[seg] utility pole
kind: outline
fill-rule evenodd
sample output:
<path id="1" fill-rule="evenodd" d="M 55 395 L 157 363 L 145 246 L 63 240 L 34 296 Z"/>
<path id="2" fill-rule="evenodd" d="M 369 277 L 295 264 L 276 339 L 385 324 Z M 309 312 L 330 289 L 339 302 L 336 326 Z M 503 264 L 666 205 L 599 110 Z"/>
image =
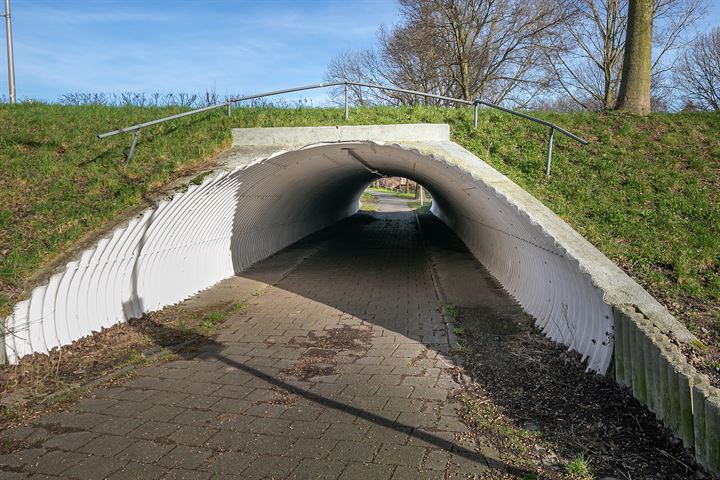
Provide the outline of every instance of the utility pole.
<path id="1" fill-rule="evenodd" d="M 5 0 L 5 14 L 4 14 L 6 26 L 7 51 L 8 73 L 9 102 L 12 104 L 16 104 L 15 74 L 14 73 L 14 61 L 12 41 L 12 33 L 10 7 L 10 0 Z"/>

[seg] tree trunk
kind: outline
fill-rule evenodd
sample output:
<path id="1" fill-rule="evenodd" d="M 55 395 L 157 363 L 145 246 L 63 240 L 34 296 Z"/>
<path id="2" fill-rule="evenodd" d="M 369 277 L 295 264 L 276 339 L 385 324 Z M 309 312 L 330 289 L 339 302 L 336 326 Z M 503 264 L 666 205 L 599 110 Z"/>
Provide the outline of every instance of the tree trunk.
<path id="1" fill-rule="evenodd" d="M 650 112 L 650 83 L 652 44 L 653 0 L 629 0 L 628 21 L 620 89 L 617 106 L 618 109 L 635 113 L 646 114 Z"/>

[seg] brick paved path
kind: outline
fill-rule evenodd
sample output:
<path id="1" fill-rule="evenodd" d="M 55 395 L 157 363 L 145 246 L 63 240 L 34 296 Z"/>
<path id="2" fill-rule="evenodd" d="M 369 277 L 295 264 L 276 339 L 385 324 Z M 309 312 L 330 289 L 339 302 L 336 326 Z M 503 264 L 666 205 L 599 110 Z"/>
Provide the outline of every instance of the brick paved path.
<path id="1" fill-rule="evenodd" d="M 230 478 L 359 478 L 461 478 L 486 471 L 495 462 L 478 453 L 456 411 L 457 405 L 449 396 L 455 385 L 449 369 L 448 343 L 426 251 L 413 213 L 358 215 L 325 233 L 303 242 L 257 265 L 243 276 L 231 279 L 195 298 L 198 303 L 221 291 L 249 301 L 248 311 L 230 318 L 220 330 L 216 341 L 204 346 L 196 357 L 141 369 L 135 377 L 121 386 L 99 390 L 67 411 L 37 419 L 32 425 L 3 432 L 2 436 L 28 447 L 0 458 L 0 478 L 185 478 L 189 479 Z"/>

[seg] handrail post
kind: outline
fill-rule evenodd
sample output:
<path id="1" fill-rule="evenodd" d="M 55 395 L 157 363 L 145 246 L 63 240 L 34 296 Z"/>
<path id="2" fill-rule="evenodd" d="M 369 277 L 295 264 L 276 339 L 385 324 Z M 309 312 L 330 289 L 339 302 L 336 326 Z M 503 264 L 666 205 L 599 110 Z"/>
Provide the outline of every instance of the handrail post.
<path id="1" fill-rule="evenodd" d="M 344 85 L 344 105 L 345 111 L 344 113 L 345 117 L 345 121 L 349 121 L 349 111 L 348 90 L 348 85 L 346 82 Z"/>
<path id="2" fill-rule="evenodd" d="M 231 102 L 227 102 L 227 116 L 231 116 L 232 111 L 231 113 L 232 104 Z"/>
<path id="3" fill-rule="evenodd" d="M 133 137 L 129 152 L 126 158 L 126 163 L 130 163 L 129 162 L 133 155 L 136 146 L 140 131 L 140 129 L 136 129 L 133 134 Z"/>
<path id="4" fill-rule="evenodd" d="M 548 177 L 550 176 L 552 157 L 553 150 L 554 132 L 554 127 L 550 127 L 549 132 L 549 140 L 547 153 L 546 170 L 546 176 Z"/>
<path id="5" fill-rule="evenodd" d="M 477 129 L 478 127 L 478 109 L 479 105 L 477 101 L 475 101 L 474 104 L 474 128 Z"/>

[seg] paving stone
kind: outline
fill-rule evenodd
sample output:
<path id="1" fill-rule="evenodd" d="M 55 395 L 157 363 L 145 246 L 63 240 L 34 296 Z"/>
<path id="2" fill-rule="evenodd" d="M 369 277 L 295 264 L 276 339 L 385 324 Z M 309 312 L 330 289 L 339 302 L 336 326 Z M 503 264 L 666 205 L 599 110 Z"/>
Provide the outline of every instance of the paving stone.
<path id="1" fill-rule="evenodd" d="M 31 448 L 29 449 L 24 449 L 5 454 L 0 455 L 0 468 L 14 469 L 19 469 L 28 464 L 34 463 L 48 451 L 43 448 Z"/>
<path id="2" fill-rule="evenodd" d="M 77 450 L 81 452 L 101 456 L 111 457 L 117 455 L 122 451 L 135 443 L 135 439 L 130 439 L 123 436 L 115 435 L 108 435 L 102 434 Z"/>
<path id="3" fill-rule="evenodd" d="M 456 432 L 464 432 L 468 431 L 467 425 L 460 420 L 457 416 L 442 415 L 437 423 L 436 428 L 440 430 Z"/>
<path id="4" fill-rule="evenodd" d="M 254 405 L 254 403 L 246 400 L 230 398 L 224 398 L 220 399 L 216 399 L 216 402 L 209 408 L 213 411 L 229 413 L 243 413 L 249 408 Z"/>
<path id="5" fill-rule="evenodd" d="M 118 470 L 124 466 L 126 462 L 119 460 L 95 456 L 86 456 L 82 460 L 63 472 L 63 476 L 82 480 L 98 478 L 106 478 L 112 473 Z"/>
<path id="6" fill-rule="evenodd" d="M 395 470 L 392 476 L 392 480 L 434 480 L 438 478 L 439 472 L 433 471 L 423 471 L 416 468 L 399 465 Z"/>
<path id="7" fill-rule="evenodd" d="M 243 471 L 243 478 L 286 478 L 290 472 L 297 466 L 300 460 L 283 456 L 271 456 L 262 454 Z"/>
<path id="8" fill-rule="evenodd" d="M 133 439 L 132 445 L 120 452 L 117 456 L 117 458 L 136 461 L 144 463 L 154 463 L 164 456 L 176 446 L 173 444 L 162 444 L 147 440 L 139 440 Z"/>
<path id="9" fill-rule="evenodd" d="M 425 458 L 423 465 L 425 469 L 432 470 L 445 471 L 448 463 L 450 461 L 451 455 L 448 451 L 442 450 L 429 450 Z"/>
<path id="10" fill-rule="evenodd" d="M 409 386 L 396 386 L 382 385 L 376 393 L 379 396 L 390 397 L 409 398 L 415 387 Z"/>
<path id="11" fill-rule="evenodd" d="M 193 426 L 203 426 L 215 420 L 217 416 L 217 413 L 211 410 L 205 410 L 189 409 L 172 418 L 171 423 Z"/>
<path id="12" fill-rule="evenodd" d="M 118 400 L 106 398 L 89 398 L 91 399 L 86 399 L 79 402 L 71 409 L 77 411 L 87 412 L 104 413 L 118 403 Z"/>
<path id="13" fill-rule="evenodd" d="M 337 479 L 346 466 L 346 463 L 334 460 L 328 460 L 321 462 L 309 459 L 303 459 L 300 463 L 288 478 L 296 480 L 304 480 L 308 479 L 325 480 Z"/>
<path id="14" fill-rule="evenodd" d="M 127 435 L 130 431 L 134 430 L 145 423 L 145 420 L 126 418 L 105 417 L 109 419 L 108 420 L 93 427 L 92 431 L 102 434 Z"/>
<path id="15" fill-rule="evenodd" d="M 234 475 L 240 478 L 249 478 L 241 475 L 254 460 L 257 455 L 240 452 L 222 452 L 209 460 L 204 467 L 211 472 L 219 474 Z"/>
<path id="16" fill-rule="evenodd" d="M 162 476 L 162 480 L 207 480 L 212 477 L 214 478 L 212 473 L 203 471 L 196 470 L 174 469 L 170 469 Z"/>
<path id="17" fill-rule="evenodd" d="M 489 471 L 489 467 L 485 458 L 485 457 L 478 453 L 473 452 L 463 455 L 453 454 L 450 460 L 451 469 L 467 474 L 478 475 Z"/>
<path id="18" fill-rule="evenodd" d="M 113 391 L 108 397 L 120 400 L 125 400 L 137 402 L 146 402 L 149 398 L 158 394 L 159 392 L 150 388 L 122 388 Z M 169 392 L 162 392 L 166 394 Z"/>
<path id="19" fill-rule="evenodd" d="M 58 449 L 70 451 L 77 450 L 89 442 L 99 434 L 85 431 L 80 431 L 78 432 L 73 432 L 54 435 L 47 440 L 43 445 L 46 449 Z"/>
<path id="20" fill-rule="evenodd" d="M 175 403 L 176 406 L 191 409 L 212 409 L 214 405 L 221 400 L 213 396 L 199 395 L 185 395 L 185 398 Z"/>
<path id="21" fill-rule="evenodd" d="M 48 437 L 49 433 L 47 430 L 41 427 L 33 425 L 24 425 L 10 428 L 0 432 L 0 439 L 13 442 L 14 441 L 24 441 L 27 443 L 31 443 L 44 440 Z M 45 424 L 52 424 L 57 422 L 52 415 L 40 420 L 38 423 Z M 66 415 L 68 413 L 62 412 Z"/>
<path id="22" fill-rule="evenodd" d="M 446 400 L 449 392 L 448 390 L 440 388 L 434 388 L 420 387 L 420 386 L 415 388 L 411 395 L 411 398 L 416 398 L 432 400 Z"/>
<path id="23" fill-rule="evenodd" d="M 287 450 L 287 454 L 295 458 L 322 459 L 329 457 L 331 452 L 338 442 L 338 440 L 325 438 L 313 439 L 306 442 L 303 438 L 298 440 Z"/>
<path id="24" fill-rule="evenodd" d="M 395 398 L 391 397 L 383 407 L 383 412 L 387 411 L 407 413 L 420 412 L 424 410 L 425 406 L 425 401 L 417 399 L 399 398 Z"/>
<path id="25" fill-rule="evenodd" d="M 280 417 L 287 409 L 287 407 L 283 405 L 277 405 L 266 403 L 262 403 L 253 405 L 246 410 L 245 409 L 245 414 L 259 417 L 264 418 L 273 418 Z"/>
<path id="26" fill-rule="evenodd" d="M 144 411 L 155 407 L 149 403 L 139 402 L 127 400 L 123 400 L 115 403 L 112 408 L 107 411 L 106 413 L 115 417 L 126 417 L 143 418 L 139 416 Z"/>
<path id="27" fill-rule="evenodd" d="M 408 442 L 410 433 L 413 432 L 411 428 L 399 426 L 388 427 L 377 425 L 372 425 L 363 440 L 367 442 L 380 443 L 386 444 L 389 443 L 400 445 L 406 444 Z"/>
<path id="28" fill-rule="evenodd" d="M 381 480 L 390 479 L 395 468 L 394 466 L 374 464 L 356 463 L 352 463 L 348 465 L 339 478 L 342 480 Z"/>
<path id="29" fill-rule="evenodd" d="M 397 418 L 397 423 L 408 426 L 433 428 L 438 424 L 438 416 L 433 412 L 401 412 Z"/>
<path id="30" fill-rule="evenodd" d="M 351 399 L 348 403 L 349 406 L 359 410 L 362 410 L 368 412 L 377 412 L 381 411 L 389 399 L 389 397 L 385 396 L 356 396 Z"/>
<path id="31" fill-rule="evenodd" d="M 220 431 L 219 429 L 205 427 L 191 426 L 182 426 L 168 437 L 171 440 L 179 444 L 191 446 L 203 446 L 207 440 Z"/>
<path id="32" fill-rule="evenodd" d="M 414 467 L 420 466 L 426 452 L 424 448 L 415 446 L 399 445 L 391 443 L 384 443 L 379 450 L 377 455 L 374 460 L 374 463 L 397 465 L 402 465 Z"/>
<path id="33" fill-rule="evenodd" d="M 289 438 L 284 436 L 268 435 L 246 435 L 240 439 L 242 443 L 240 449 L 248 453 L 261 453 L 269 455 L 282 455 L 287 453 L 288 451 L 297 440 L 293 438 Z M 304 438 L 302 441 L 306 441 Z"/>
<path id="34" fill-rule="evenodd" d="M 108 416 L 94 413 L 85 413 L 63 412 L 53 417 L 53 419 L 50 423 L 55 424 L 66 429 L 87 430 L 91 430 L 96 426 L 107 421 L 109 417 Z M 25 438 L 25 441 L 32 441 L 33 436 Z M 45 421 L 48 419 L 42 419 L 39 421 Z"/>
<path id="35" fill-rule="evenodd" d="M 181 427 L 178 425 L 168 423 L 152 421 L 147 422 L 142 424 L 128 434 L 131 437 L 146 439 L 163 439 L 168 437 Z"/>
<path id="36" fill-rule="evenodd" d="M 381 375 L 372 375 L 368 383 L 379 385 L 400 385 L 402 379 L 402 375 L 386 374 Z"/>
<path id="37" fill-rule="evenodd" d="M 282 434 L 289 433 L 290 426 L 294 423 L 290 420 L 281 418 L 261 418 L 253 417 L 253 420 L 250 425 L 250 431 L 262 434 L 276 434 L 280 435 Z"/>
<path id="38" fill-rule="evenodd" d="M 219 450 L 240 450 L 245 444 L 246 440 L 248 437 L 248 433 L 231 430 L 221 430 L 205 441 L 204 447 Z"/>
<path id="39" fill-rule="evenodd" d="M 178 445 L 171 450 L 156 463 L 168 468 L 193 470 L 202 465 L 212 454 L 212 450 L 204 448 L 185 446 L 187 445 Z"/>
<path id="40" fill-rule="evenodd" d="M 329 426 L 329 427 L 324 433 L 322 437 L 326 439 L 347 440 L 359 441 L 364 437 L 369 428 L 367 425 L 341 423 L 337 423 Z"/>
<path id="41" fill-rule="evenodd" d="M 316 421 L 312 422 L 298 420 L 293 422 L 292 423 L 286 433 L 291 436 L 296 437 L 300 437 L 307 439 L 320 438 L 323 434 L 330 426 L 330 424 Z"/>
<path id="42" fill-rule="evenodd" d="M 354 423 L 357 417 L 354 412 L 347 412 L 339 410 L 331 409 L 327 409 L 321 413 L 317 418 L 318 422 L 333 424 L 339 423 L 350 424 Z"/>
<path id="43" fill-rule="evenodd" d="M 0 480 L 24 480 L 28 478 L 28 476 L 26 473 L 11 471 L 4 471 L 0 470 Z"/>
<path id="44" fill-rule="evenodd" d="M 32 472 L 36 472 L 44 474 L 50 474 L 57 475 L 62 473 L 87 457 L 85 455 L 74 452 L 67 452 L 58 450 L 47 453 L 33 462 L 26 463 L 25 470 Z"/>
<path id="45" fill-rule="evenodd" d="M 330 454 L 330 459 L 345 462 L 371 462 L 378 450 L 379 445 L 367 442 L 340 440 Z"/>
<path id="46" fill-rule="evenodd" d="M 144 464 L 136 462 L 129 462 L 109 476 L 109 480 L 134 480 L 138 479 L 149 480 L 156 480 L 168 472 L 165 468 L 154 465 Z"/>
<path id="47" fill-rule="evenodd" d="M 166 405 L 156 405 L 144 410 L 135 416 L 138 418 L 158 422 L 167 422 L 177 416 L 179 416 L 186 411 L 185 409 Z"/>

